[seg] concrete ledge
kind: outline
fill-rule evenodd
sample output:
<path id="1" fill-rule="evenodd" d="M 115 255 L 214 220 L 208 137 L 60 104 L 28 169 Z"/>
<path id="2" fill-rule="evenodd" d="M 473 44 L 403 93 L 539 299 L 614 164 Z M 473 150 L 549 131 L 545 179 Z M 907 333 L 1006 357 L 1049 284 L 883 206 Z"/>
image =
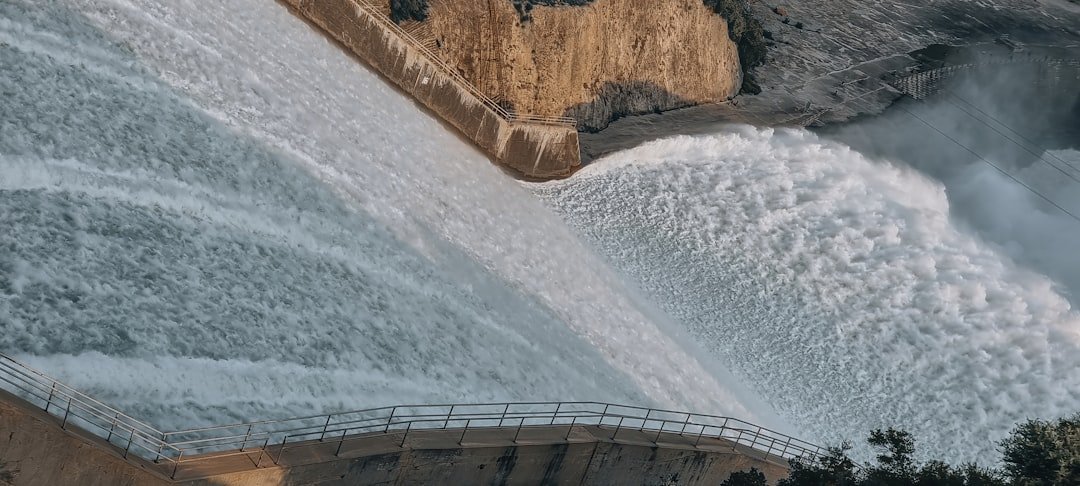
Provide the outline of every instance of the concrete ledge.
<path id="1" fill-rule="evenodd" d="M 580 164 L 579 135 L 573 126 L 511 121 L 487 105 L 464 83 L 384 24 L 354 0 L 283 0 L 302 16 L 313 23 L 444 120 L 454 126 L 490 156 L 529 177 L 550 178 L 566 176 Z"/>
<path id="2" fill-rule="evenodd" d="M 773 483 L 789 473 L 785 461 L 722 439 L 593 426 L 563 425 L 493 428 L 412 430 L 405 437 L 403 432 L 376 433 L 288 444 L 285 448 L 270 447 L 237 454 L 232 451 L 193 457 L 178 468 L 174 479 L 172 464 L 156 464 L 133 457 L 123 458 L 120 449 L 70 424 L 63 430 L 59 420 L 21 399 L 0 390 L 0 484 L 25 485 L 283 485 L 466 484 L 530 485 L 535 484 L 719 484 L 733 472 L 756 467 Z"/>

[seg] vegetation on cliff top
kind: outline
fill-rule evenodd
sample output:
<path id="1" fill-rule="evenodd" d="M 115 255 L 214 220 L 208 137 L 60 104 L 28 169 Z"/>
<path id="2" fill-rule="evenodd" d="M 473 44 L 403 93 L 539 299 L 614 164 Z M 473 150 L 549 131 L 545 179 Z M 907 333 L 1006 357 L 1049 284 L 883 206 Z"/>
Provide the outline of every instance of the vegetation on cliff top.
<path id="1" fill-rule="evenodd" d="M 535 5 L 556 6 L 562 5 L 569 6 L 582 6 L 588 4 L 595 0 L 511 0 L 519 15 L 521 22 L 524 23 L 531 21 L 531 11 Z"/>
<path id="2" fill-rule="evenodd" d="M 424 21 L 428 16 L 429 7 L 427 0 L 390 0 L 390 18 L 396 23 L 409 20 Z"/>
<path id="3" fill-rule="evenodd" d="M 876 462 L 859 468 L 847 455 L 850 445 L 829 449 L 827 454 L 817 462 L 793 461 L 791 475 L 776 486 L 1074 486 L 1080 484 L 1080 414 L 1054 422 L 1031 420 L 1016 426 L 1008 437 L 1000 443 L 1002 468 L 998 469 L 978 467 L 974 463 L 956 467 L 937 460 L 919 464 L 914 458 L 915 442 L 909 433 L 894 429 L 872 431 L 867 441 L 876 453 Z M 765 486 L 765 477 L 756 469 L 731 475 L 721 486 Z"/>

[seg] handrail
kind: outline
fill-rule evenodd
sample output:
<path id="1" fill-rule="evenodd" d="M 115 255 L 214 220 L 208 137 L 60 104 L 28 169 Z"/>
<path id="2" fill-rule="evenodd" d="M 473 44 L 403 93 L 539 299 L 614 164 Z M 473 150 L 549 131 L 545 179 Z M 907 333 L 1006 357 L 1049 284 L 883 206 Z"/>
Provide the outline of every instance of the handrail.
<path id="1" fill-rule="evenodd" d="M 513 430 L 515 443 L 523 430 L 536 427 L 567 426 L 567 441 L 574 426 L 594 426 L 611 433 L 610 440 L 616 440 L 622 431 L 637 431 L 655 435 L 654 443 L 664 434 L 673 434 L 694 440 L 693 447 L 697 447 L 703 439 L 722 439 L 780 460 L 799 458 L 815 461 L 825 451 L 822 447 L 758 425 L 729 417 L 590 401 L 554 402 L 505 402 L 472 404 L 402 405 L 278 420 L 271 420 L 162 432 L 9 357 L 0 352 L 0 386 L 62 420 L 61 428 L 74 424 L 123 449 L 124 458 L 129 454 L 158 463 L 163 469 L 158 472 L 175 477 L 181 465 L 243 454 L 258 454 L 257 468 L 264 456 L 277 463 L 285 451 L 319 444 L 336 443 L 339 453 L 345 442 L 364 439 L 373 435 L 400 435 L 400 446 L 406 447 L 410 433 L 426 430 L 460 430 L 462 441 L 471 429 L 496 429 Z"/>
<path id="2" fill-rule="evenodd" d="M 563 116 L 547 116 L 528 114 L 518 114 L 501 106 L 482 92 L 473 84 L 411 34 L 402 28 L 368 0 L 348 0 L 360 11 L 364 13 L 383 27 L 394 33 L 411 47 L 419 52 L 429 62 L 453 80 L 485 106 L 501 118 L 510 122 L 521 122 L 560 126 L 572 126 L 576 127 L 577 123 L 575 119 Z"/>
<path id="3" fill-rule="evenodd" d="M 61 419 L 61 428 L 66 429 L 69 424 L 76 425 L 103 438 L 108 442 L 122 448 L 125 459 L 131 453 L 137 456 L 152 460 L 178 463 L 170 457 L 175 453 L 178 458 L 182 454 L 181 450 L 167 443 L 163 432 L 67 385 L 0 352 L 0 387 L 41 408 L 47 413 Z"/>
<path id="4" fill-rule="evenodd" d="M 963 73 L 984 67 L 1002 65 L 1031 63 L 1049 66 L 1068 66 L 1080 68 L 1080 59 L 1043 57 L 1027 57 L 996 58 L 983 61 L 960 64 L 948 65 L 912 73 L 894 80 L 891 84 L 900 91 L 917 99 L 925 98 L 926 83 L 933 83 L 955 73 Z M 930 86 L 928 90 L 933 91 L 936 86 Z"/>

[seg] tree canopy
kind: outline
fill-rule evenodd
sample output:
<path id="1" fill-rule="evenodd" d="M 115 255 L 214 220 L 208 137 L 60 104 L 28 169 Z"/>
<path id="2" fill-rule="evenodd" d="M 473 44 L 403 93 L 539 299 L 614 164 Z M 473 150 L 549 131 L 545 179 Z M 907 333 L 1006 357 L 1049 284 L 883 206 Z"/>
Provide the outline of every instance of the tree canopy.
<path id="1" fill-rule="evenodd" d="M 791 462 L 791 475 L 778 482 L 778 486 L 1080 486 L 1080 414 L 1056 421 L 1029 420 L 1014 427 L 1009 436 L 999 444 L 1002 456 L 1000 468 L 988 468 L 974 464 L 950 465 L 937 459 L 922 463 L 915 460 L 915 439 L 907 432 L 892 428 L 871 431 L 866 442 L 876 454 L 872 464 L 860 465 L 848 457 L 850 443 L 828 448 L 825 454 L 813 460 L 795 460 Z M 733 474 L 721 486 L 760 486 L 765 484 L 765 476 L 755 469 Z"/>

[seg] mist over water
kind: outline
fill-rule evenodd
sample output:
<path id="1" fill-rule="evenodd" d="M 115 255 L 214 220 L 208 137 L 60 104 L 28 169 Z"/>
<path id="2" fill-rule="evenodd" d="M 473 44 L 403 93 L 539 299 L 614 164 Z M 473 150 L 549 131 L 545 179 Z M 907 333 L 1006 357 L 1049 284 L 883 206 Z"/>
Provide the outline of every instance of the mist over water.
<path id="1" fill-rule="evenodd" d="M 1080 317 L 1054 280 L 1015 262 L 1000 246 L 982 240 L 955 222 L 945 186 L 901 163 L 869 158 L 847 147 L 801 130 L 734 128 L 719 135 L 662 139 L 598 161 L 569 180 L 534 186 L 534 192 L 559 212 L 740 377 L 768 399 L 784 417 L 835 444 L 846 438 L 860 443 L 870 429 L 889 426 L 905 427 L 919 439 L 921 452 L 952 460 L 994 460 L 996 444 L 1017 420 L 1074 413 L 1080 406 Z"/>
<path id="2" fill-rule="evenodd" d="M 828 137 L 844 142 L 871 156 L 890 159 L 909 166 L 941 182 L 947 190 L 953 222 L 992 244 L 1023 266 L 1050 276 L 1075 307 L 1080 303 L 1080 254 L 1076 250 L 1080 235 L 1080 222 L 1044 200 L 1040 195 L 1080 217 L 1080 71 L 1076 68 L 1038 71 L 1038 64 L 994 65 L 992 74 L 980 71 L 951 82 L 940 95 L 919 103 L 906 100 L 886 115 L 825 131 Z M 1060 76 L 1061 82 L 1048 86 L 1040 76 Z M 989 164 L 997 166 L 1019 181 L 1012 180 Z M 1036 194 L 1019 183 L 1029 186 Z"/>
<path id="3" fill-rule="evenodd" d="M 557 400 L 598 400 L 736 415 L 791 430 L 711 359 L 687 346 L 676 327 L 621 280 L 555 216 L 480 154 L 278 4 L 253 1 L 9 1 L 0 3 L 0 310 L 0 349 L 163 429 L 414 403 Z"/>

